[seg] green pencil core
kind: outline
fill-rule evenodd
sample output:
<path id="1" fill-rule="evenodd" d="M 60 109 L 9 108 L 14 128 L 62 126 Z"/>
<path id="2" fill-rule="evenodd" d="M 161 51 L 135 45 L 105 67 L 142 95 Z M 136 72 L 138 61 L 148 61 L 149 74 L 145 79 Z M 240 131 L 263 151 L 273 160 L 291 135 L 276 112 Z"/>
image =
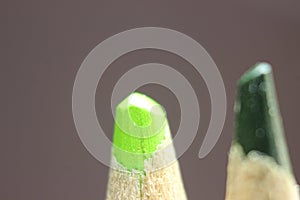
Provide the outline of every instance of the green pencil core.
<path id="1" fill-rule="evenodd" d="M 142 127 L 146 127 L 150 125 L 151 123 L 151 117 L 149 111 L 148 111 L 145 109 L 140 108 L 135 106 L 130 106 L 129 109 L 130 116 L 134 123 L 136 123 L 136 125 Z"/>
<path id="2" fill-rule="evenodd" d="M 169 129 L 164 109 L 156 101 L 145 95 L 138 93 L 134 93 L 130 95 L 119 104 L 116 109 L 113 143 L 113 153 L 117 161 L 128 170 L 144 170 L 144 160 L 151 158 L 152 154 L 157 150 L 157 146 L 161 143 Z"/>
<path id="3" fill-rule="evenodd" d="M 236 118 L 235 135 L 234 140 L 240 144 L 247 155 L 251 151 L 257 151 L 272 157 L 279 164 L 289 170 L 291 169 L 287 147 L 285 140 L 282 122 L 280 112 L 278 106 L 271 65 L 265 63 L 258 63 L 244 74 L 238 82 L 238 92 L 235 111 L 236 113 Z"/>

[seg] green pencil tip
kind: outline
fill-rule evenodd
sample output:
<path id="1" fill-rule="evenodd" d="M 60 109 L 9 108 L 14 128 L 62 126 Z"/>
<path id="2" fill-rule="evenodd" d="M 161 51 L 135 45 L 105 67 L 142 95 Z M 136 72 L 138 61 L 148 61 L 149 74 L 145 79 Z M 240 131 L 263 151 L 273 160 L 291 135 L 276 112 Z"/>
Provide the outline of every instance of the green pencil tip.
<path id="1" fill-rule="evenodd" d="M 270 65 L 266 63 L 258 63 L 244 74 L 238 82 L 238 93 L 235 107 L 236 117 L 236 121 L 234 141 L 240 144 L 247 155 L 251 151 L 257 151 L 272 157 L 280 165 L 291 171 L 291 168 L 289 156 L 283 130 L 282 122 L 278 106 L 272 73 L 272 69 Z"/>
<path id="2" fill-rule="evenodd" d="M 157 147 L 165 137 L 166 132 L 169 130 L 166 115 L 163 107 L 154 100 L 147 96 L 140 93 L 132 93 L 117 106 L 116 110 L 113 143 L 113 152 L 117 161 L 128 170 L 136 169 L 142 171 L 144 168 L 144 160 L 151 158 L 152 154 L 156 151 Z"/>
<path id="3" fill-rule="evenodd" d="M 265 63 L 259 63 L 257 64 L 246 72 L 241 78 L 239 81 L 239 85 L 246 84 L 250 81 L 261 76 L 265 75 L 270 74 L 272 73 L 272 69 L 270 65 L 271 64 Z"/>

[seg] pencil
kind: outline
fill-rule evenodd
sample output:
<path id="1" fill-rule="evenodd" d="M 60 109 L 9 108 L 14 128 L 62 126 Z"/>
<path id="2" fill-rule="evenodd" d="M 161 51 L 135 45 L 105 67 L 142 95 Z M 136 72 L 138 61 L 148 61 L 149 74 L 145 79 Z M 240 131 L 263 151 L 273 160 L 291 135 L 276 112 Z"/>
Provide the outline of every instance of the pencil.
<path id="1" fill-rule="evenodd" d="M 271 66 L 266 63 L 258 63 L 241 77 L 238 83 L 238 87 L 237 98 L 235 108 L 236 117 L 235 132 L 229 155 L 227 174 L 227 179 L 226 200 L 299 200 L 298 188 L 293 173 L 284 134 L 281 116 L 279 110 L 275 90 Z"/>
<path id="2" fill-rule="evenodd" d="M 114 134 L 113 139 L 112 156 L 107 189 L 106 200 L 165 200 L 187 200 L 178 162 L 176 159 L 169 126 L 168 121 L 163 108 L 154 100 L 147 96 L 140 93 L 132 93 L 116 107 Z"/>

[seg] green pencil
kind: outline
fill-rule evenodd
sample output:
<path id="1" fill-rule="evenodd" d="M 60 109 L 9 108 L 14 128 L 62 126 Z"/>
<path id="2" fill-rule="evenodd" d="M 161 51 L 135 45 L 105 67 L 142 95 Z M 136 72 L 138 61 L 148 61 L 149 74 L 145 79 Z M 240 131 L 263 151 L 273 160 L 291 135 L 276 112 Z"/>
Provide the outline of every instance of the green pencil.
<path id="1" fill-rule="evenodd" d="M 285 140 L 282 122 L 277 103 L 277 99 L 274 86 L 271 66 L 266 63 L 258 63 L 241 77 L 238 83 L 238 90 L 237 99 L 235 107 L 236 117 L 236 122 L 234 138 L 229 154 L 227 183 L 226 200 L 299 200 L 298 188 L 293 174 L 287 147 Z"/>
<path id="2" fill-rule="evenodd" d="M 116 109 L 111 165 L 107 190 L 106 200 L 134 200 L 138 199 L 145 200 L 158 200 L 162 199 L 183 200 L 187 200 L 182 180 L 179 165 L 176 159 L 168 122 L 163 108 L 154 100 L 140 93 L 133 93 L 119 104 Z"/>

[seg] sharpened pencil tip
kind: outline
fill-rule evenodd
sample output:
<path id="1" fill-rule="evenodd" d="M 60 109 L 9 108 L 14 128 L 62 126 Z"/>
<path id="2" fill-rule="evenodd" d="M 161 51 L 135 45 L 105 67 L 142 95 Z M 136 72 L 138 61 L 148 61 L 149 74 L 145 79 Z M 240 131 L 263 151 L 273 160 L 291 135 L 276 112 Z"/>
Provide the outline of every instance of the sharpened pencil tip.
<path id="1" fill-rule="evenodd" d="M 290 170 L 290 162 L 284 135 L 282 123 L 277 101 L 277 100 L 272 73 L 272 69 L 270 65 L 266 63 L 258 63 L 244 74 L 238 82 L 238 93 L 235 107 L 236 119 L 234 142 L 239 143 L 247 155 L 251 151 L 257 151 L 267 155 L 273 157 L 276 162 Z"/>
<path id="2" fill-rule="evenodd" d="M 258 63 L 250 69 L 243 75 L 239 81 L 239 85 L 242 85 L 247 83 L 248 82 L 253 80 L 254 79 L 259 77 L 260 76 L 270 74 L 272 73 L 272 68 L 270 64 L 262 62 L 263 63 Z"/>
<path id="3" fill-rule="evenodd" d="M 114 151 L 114 155 L 117 161 L 123 166 L 129 170 L 135 169 L 140 170 L 144 170 L 144 161 L 152 156 L 157 147 L 165 137 L 165 135 L 167 120 L 165 112 L 162 106 L 157 103 L 156 101 L 149 97 L 140 93 L 135 92 L 130 95 L 119 104 L 116 109 L 114 133 L 113 141 Z"/>

